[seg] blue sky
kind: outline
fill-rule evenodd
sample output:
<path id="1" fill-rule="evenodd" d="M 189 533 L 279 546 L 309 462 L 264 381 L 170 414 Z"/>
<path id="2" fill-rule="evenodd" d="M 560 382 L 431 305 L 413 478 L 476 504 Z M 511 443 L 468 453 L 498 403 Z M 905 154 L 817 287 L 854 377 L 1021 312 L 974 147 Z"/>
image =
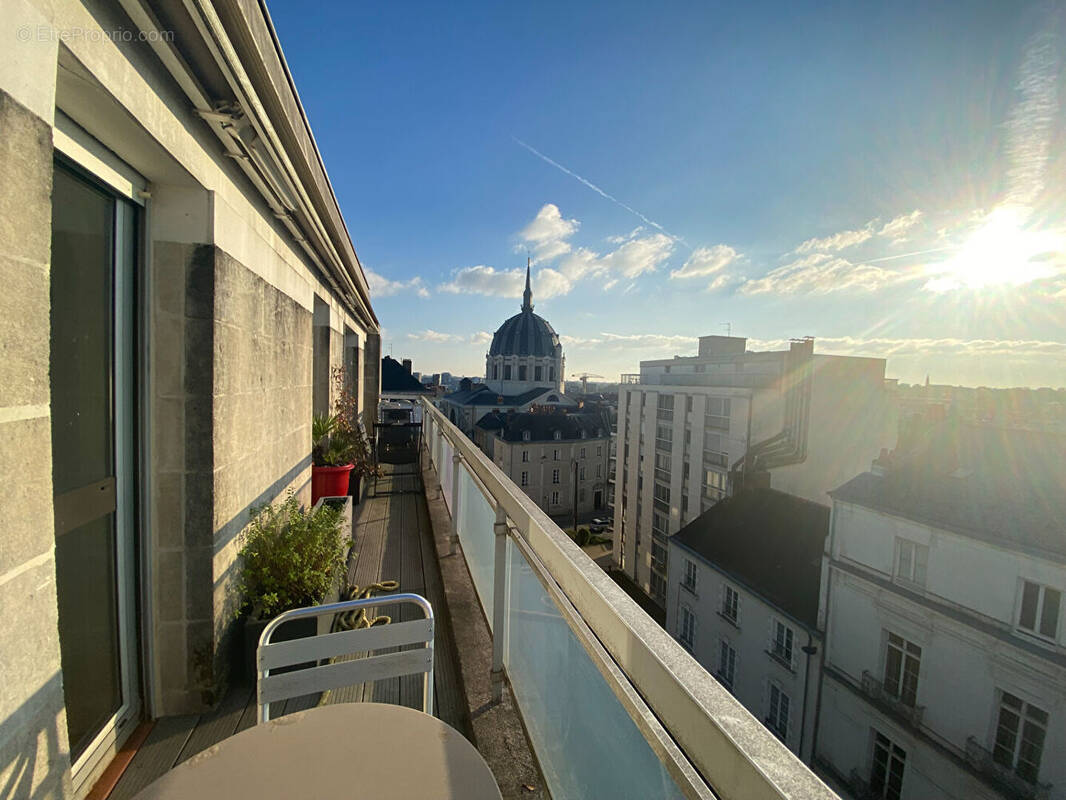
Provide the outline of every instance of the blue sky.
<path id="1" fill-rule="evenodd" d="M 761 347 L 775 347 L 791 336 L 814 335 L 817 351 L 888 357 L 888 375 L 906 380 L 995 385 L 1066 385 L 1066 16 L 1051 3 L 746 3 L 738 8 L 705 3 L 277 3 L 269 9 L 361 260 L 370 274 L 387 353 L 414 359 L 416 370 L 481 374 L 489 335 L 518 308 L 527 250 L 534 260 L 534 303 L 563 337 L 568 373 L 635 371 L 641 359 L 695 353 L 695 336 L 731 329 Z"/>

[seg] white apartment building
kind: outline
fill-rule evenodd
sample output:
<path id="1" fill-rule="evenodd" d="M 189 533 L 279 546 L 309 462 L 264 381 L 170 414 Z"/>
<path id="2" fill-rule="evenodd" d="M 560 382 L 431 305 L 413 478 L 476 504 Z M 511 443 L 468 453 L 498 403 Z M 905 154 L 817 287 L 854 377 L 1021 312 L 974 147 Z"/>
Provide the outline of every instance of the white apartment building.
<path id="1" fill-rule="evenodd" d="M 829 523 L 828 507 L 770 489 L 758 488 L 743 491 L 718 503 L 668 540 L 670 550 L 666 627 L 684 647 L 760 721 L 804 761 L 810 762 L 823 648 L 818 622 L 821 560 Z"/>
<path id="2" fill-rule="evenodd" d="M 939 426 L 915 455 L 880 458 L 872 469 L 835 490 L 822 607 L 828 636 L 816 749 L 819 765 L 853 786 L 857 797 L 899 798 L 1066 798 L 1066 628 L 1061 601 L 1066 587 L 1066 439 L 948 424 Z"/>
<path id="3" fill-rule="evenodd" d="M 815 355 L 813 339 L 794 340 L 787 351 L 748 352 L 745 337 L 700 336 L 698 356 L 641 362 L 640 376 L 623 376 L 619 397 L 615 484 L 614 552 L 617 566 L 661 606 L 666 606 L 666 539 L 738 486 L 765 486 L 828 505 L 827 491 L 865 468 L 883 447 L 894 445 L 896 422 L 890 391 L 886 386 L 884 359 Z M 664 557 L 653 557 L 653 548 Z"/>

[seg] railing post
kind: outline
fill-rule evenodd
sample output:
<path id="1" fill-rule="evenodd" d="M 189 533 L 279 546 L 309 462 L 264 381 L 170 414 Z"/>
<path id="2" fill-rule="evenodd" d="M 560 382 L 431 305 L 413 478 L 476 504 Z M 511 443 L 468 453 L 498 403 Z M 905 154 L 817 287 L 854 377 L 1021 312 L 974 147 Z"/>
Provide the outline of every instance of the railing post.
<path id="1" fill-rule="evenodd" d="M 449 554 L 453 555 L 457 553 L 457 544 L 459 537 L 458 525 L 459 515 L 459 471 L 461 467 L 462 458 L 456 449 L 452 456 L 451 514 L 452 520 L 452 532 L 449 550 Z"/>
<path id="2" fill-rule="evenodd" d="M 502 506 L 497 503 L 495 512 L 494 535 L 493 605 L 492 656 L 491 676 L 492 696 L 494 701 L 498 702 L 502 699 L 503 683 L 503 666 L 504 632 L 506 621 L 506 538 L 508 531 L 505 512 Z"/>

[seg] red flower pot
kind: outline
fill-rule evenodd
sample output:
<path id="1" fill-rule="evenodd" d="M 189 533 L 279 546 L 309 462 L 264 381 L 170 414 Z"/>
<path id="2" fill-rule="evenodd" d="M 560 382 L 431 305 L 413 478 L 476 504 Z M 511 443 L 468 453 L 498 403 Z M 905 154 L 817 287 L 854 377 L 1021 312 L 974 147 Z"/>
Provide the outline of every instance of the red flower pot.
<path id="1" fill-rule="evenodd" d="M 321 497 L 344 496 L 348 495 L 350 474 L 355 465 L 350 464 L 341 466 L 312 466 L 312 507 Z"/>

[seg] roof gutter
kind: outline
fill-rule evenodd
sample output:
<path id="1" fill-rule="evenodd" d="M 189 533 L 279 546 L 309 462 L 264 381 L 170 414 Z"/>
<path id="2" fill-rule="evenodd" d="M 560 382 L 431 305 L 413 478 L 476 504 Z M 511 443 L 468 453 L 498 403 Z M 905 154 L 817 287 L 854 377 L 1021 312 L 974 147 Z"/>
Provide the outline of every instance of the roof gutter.
<path id="1" fill-rule="evenodd" d="M 272 123 L 251 79 L 213 6 L 206 0 L 180 0 L 233 94 L 235 101 L 210 98 L 183 57 L 165 35 L 146 36 L 157 56 L 191 102 L 194 112 L 204 120 L 223 145 L 225 155 L 235 161 L 337 296 L 368 331 L 377 332 L 381 327 L 369 303 L 369 288 L 353 248 L 346 260 L 335 246 L 336 234 L 331 236 L 318 212 L 307 189 Z M 157 18 L 144 0 L 118 0 L 131 19 L 143 31 L 160 33 L 162 29 Z M 329 202 L 336 208 L 336 199 L 330 186 Z M 350 239 L 344 228 L 345 245 L 351 248 Z M 275 35 L 267 17 L 266 24 Z"/>

